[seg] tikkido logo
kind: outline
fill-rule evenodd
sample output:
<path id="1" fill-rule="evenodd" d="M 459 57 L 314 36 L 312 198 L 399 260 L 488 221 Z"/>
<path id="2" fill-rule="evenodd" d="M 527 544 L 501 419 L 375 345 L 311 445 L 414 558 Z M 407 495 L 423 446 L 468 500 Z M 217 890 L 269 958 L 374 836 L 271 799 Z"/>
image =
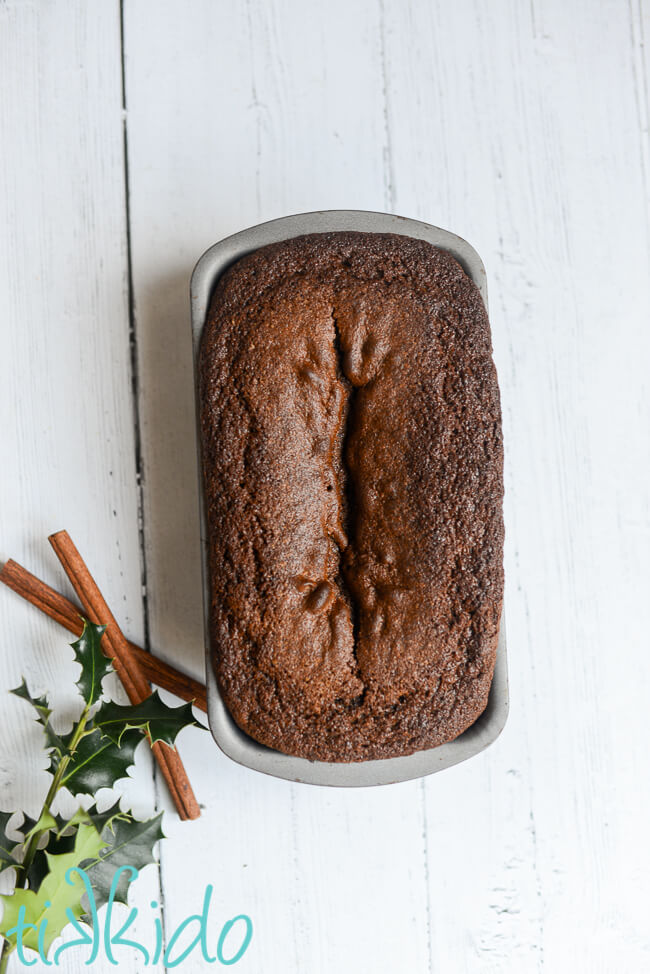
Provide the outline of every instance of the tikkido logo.
<path id="1" fill-rule="evenodd" d="M 29 959 L 25 954 L 24 937 L 31 930 L 38 933 L 39 957 L 46 966 L 60 966 L 61 958 L 67 951 L 87 947 L 91 949 L 84 965 L 92 965 L 98 958 L 101 950 L 110 964 L 119 965 L 113 953 L 113 947 L 128 947 L 142 955 L 145 966 L 158 964 L 161 960 L 166 969 L 177 967 L 198 949 L 204 962 L 209 964 L 234 965 L 244 956 L 252 940 L 253 927 L 251 919 L 245 914 L 240 914 L 223 924 L 213 954 L 209 951 L 208 918 L 213 890 L 211 883 L 206 887 L 201 914 L 192 914 L 182 921 L 173 932 L 164 947 L 162 925 L 159 915 L 154 917 L 154 946 L 151 950 L 137 940 L 127 939 L 125 935 L 138 916 L 138 908 L 132 907 L 126 920 L 117 932 L 113 932 L 113 907 L 120 879 L 125 875 L 129 884 L 138 878 L 138 870 L 131 866 L 120 866 L 114 876 L 102 926 L 99 922 L 95 900 L 88 876 L 81 867 L 73 867 L 66 872 L 66 882 L 73 887 L 80 879 L 85 888 L 88 904 L 87 916 L 92 925 L 92 930 L 80 924 L 70 908 L 66 908 L 66 916 L 80 936 L 58 947 L 51 961 L 45 956 L 44 946 L 48 922 L 47 910 L 38 925 L 25 922 L 25 907 L 21 905 L 16 926 L 6 932 L 7 937 L 16 935 L 16 955 L 23 965 L 30 967 L 37 963 L 36 959 Z M 182 946 L 186 932 L 193 925 L 196 931 L 191 942 Z M 158 902 L 151 901 L 152 910 L 158 909 Z"/>

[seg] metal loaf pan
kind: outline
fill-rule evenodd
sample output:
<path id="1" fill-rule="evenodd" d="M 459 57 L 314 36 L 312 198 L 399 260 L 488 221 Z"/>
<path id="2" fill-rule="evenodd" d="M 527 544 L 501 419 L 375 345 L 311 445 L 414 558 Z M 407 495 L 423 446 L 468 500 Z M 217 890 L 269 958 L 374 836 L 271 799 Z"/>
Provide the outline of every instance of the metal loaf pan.
<path id="1" fill-rule="evenodd" d="M 505 628 L 502 616 L 494 676 L 487 707 L 479 719 L 458 738 L 448 743 L 403 757 L 352 763 L 327 763 L 289 756 L 256 743 L 237 726 L 223 702 L 211 662 L 209 644 L 209 608 L 210 604 L 206 522 L 200 465 L 199 461 L 202 573 L 209 725 L 215 740 L 222 751 L 237 763 L 258 771 L 292 781 L 329 786 L 367 786 L 394 783 L 432 774 L 471 758 L 489 746 L 503 729 L 508 713 L 508 691 Z M 278 219 L 241 231 L 212 246 L 195 265 L 191 281 L 191 309 L 194 356 L 198 448 L 200 453 L 198 382 L 198 354 L 201 335 L 212 292 L 221 274 L 235 261 L 262 246 L 309 233 L 344 231 L 395 233 L 425 240 L 453 255 L 478 287 L 487 307 L 486 273 L 479 255 L 465 240 L 447 231 L 418 221 L 384 213 L 348 210 L 333 210 L 294 215 Z"/>

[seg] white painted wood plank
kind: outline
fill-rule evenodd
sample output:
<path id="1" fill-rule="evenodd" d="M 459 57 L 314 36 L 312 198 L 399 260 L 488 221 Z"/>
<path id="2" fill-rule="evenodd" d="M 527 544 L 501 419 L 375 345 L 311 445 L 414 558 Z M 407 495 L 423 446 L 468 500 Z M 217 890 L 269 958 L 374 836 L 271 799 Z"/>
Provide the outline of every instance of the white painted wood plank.
<path id="1" fill-rule="evenodd" d="M 128 132 L 134 281 L 136 301 L 143 440 L 148 599 L 152 644 L 203 671 L 190 349 L 187 286 L 192 265 L 207 246 L 236 229 L 286 213 L 339 206 L 384 209 L 388 200 L 380 5 L 374 0 L 350 6 L 340 1 L 321 8 L 296 2 L 233 4 L 194 3 L 190 14 L 176 2 L 128 4 L 125 22 Z M 196 789 L 206 808 L 199 826 L 178 827 L 163 852 L 168 930 L 178 922 L 195 891 L 214 881 L 224 916 L 245 909 L 255 921 L 255 942 L 241 969 L 279 971 L 424 970 L 428 965 L 423 813 L 418 784 L 371 792 L 333 792 L 269 780 L 231 765 L 208 739 L 195 738 L 192 761 L 206 770 Z M 201 835 L 203 854 L 189 872 L 186 866 Z"/>
<path id="2" fill-rule="evenodd" d="M 649 940 L 642 910 L 650 895 L 645 811 L 650 797 L 645 764 L 644 725 L 650 672 L 644 611 L 649 571 L 648 319 L 647 172 L 641 165 L 641 138 L 647 140 L 647 101 L 638 98 L 643 79 L 641 16 L 632 4 L 633 30 L 623 5 L 549 2 L 527 5 L 512 2 L 443 4 L 388 4 L 387 61 L 394 66 L 389 95 L 396 208 L 457 231 L 475 244 L 487 264 L 495 348 L 502 389 L 507 455 L 507 605 L 513 711 L 502 740 L 484 757 L 426 782 L 433 968 L 466 971 L 638 971 L 648 967 Z"/>
<path id="3" fill-rule="evenodd" d="M 49 533 L 65 526 L 79 545 L 129 636 L 143 637 L 126 282 L 126 239 L 122 135 L 119 6 L 60 1 L 43 4 L 8 3 L 0 5 L 0 60 L 2 80 L 0 178 L 0 285 L 3 313 L 0 390 L 2 497 L 0 508 L 1 557 L 12 556 L 67 591 L 67 587 L 46 539 Z M 0 719 L 2 727 L 1 805 L 37 814 L 47 789 L 42 738 L 27 705 L 7 693 L 25 674 L 33 691 L 47 690 L 55 707 L 72 720 L 75 670 L 66 634 L 4 588 L 0 595 L 3 660 L 0 676 Z M 140 814 L 152 814 L 154 802 L 150 761 L 141 754 L 135 779 L 123 787 Z M 149 869 L 134 892 L 134 904 L 147 905 L 158 889 L 157 872 Z M 85 955 L 73 951 L 65 960 L 65 971 L 82 972 Z M 143 966 L 125 954 L 120 970 L 138 972 Z M 112 970 L 111 965 L 97 961 L 95 971 Z M 147 928 L 138 923 L 141 939 L 148 939 Z"/>

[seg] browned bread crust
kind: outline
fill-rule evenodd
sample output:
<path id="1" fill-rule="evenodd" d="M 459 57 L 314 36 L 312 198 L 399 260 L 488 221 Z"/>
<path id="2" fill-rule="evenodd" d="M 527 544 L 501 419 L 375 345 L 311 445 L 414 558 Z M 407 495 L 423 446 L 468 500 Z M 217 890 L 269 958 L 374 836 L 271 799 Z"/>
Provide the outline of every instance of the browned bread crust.
<path id="1" fill-rule="evenodd" d="M 485 708 L 493 673 L 503 595 L 503 459 L 500 406 L 487 315 L 477 288 L 450 255 L 420 240 L 397 235 L 341 232 L 308 235 L 263 248 L 240 260 L 221 277 L 212 299 L 200 349 L 200 390 L 204 483 L 209 541 L 212 652 L 220 691 L 237 724 L 257 741 L 288 754 L 326 761 L 354 761 L 403 755 L 453 739 L 473 723 Z"/>

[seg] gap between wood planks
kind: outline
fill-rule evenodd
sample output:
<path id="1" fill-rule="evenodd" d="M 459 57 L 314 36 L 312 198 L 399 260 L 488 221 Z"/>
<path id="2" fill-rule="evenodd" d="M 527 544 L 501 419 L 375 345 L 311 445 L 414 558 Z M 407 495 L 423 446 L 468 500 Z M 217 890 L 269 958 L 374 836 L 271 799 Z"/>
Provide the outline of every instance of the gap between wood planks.
<path id="1" fill-rule="evenodd" d="M 120 58 L 122 109 L 122 132 L 126 253 L 126 280 L 129 323 L 129 348 L 131 375 L 132 407 L 134 438 L 134 462 L 136 478 L 142 614 L 143 622 L 143 641 L 145 651 L 151 652 L 150 629 L 148 603 L 148 585 L 145 531 L 144 478 L 140 406 L 140 386 L 137 339 L 137 327 L 134 296 L 129 167 L 127 91 L 125 45 L 125 0 L 119 0 Z M 158 894 L 162 930 L 163 956 L 167 947 L 167 923 L 164 876 L 163 851 L 162 846 L 159 851 Z M 156 809 L 160 806 L 160 789 L 156 766 L 152 763 L 152 776 Z"/>

